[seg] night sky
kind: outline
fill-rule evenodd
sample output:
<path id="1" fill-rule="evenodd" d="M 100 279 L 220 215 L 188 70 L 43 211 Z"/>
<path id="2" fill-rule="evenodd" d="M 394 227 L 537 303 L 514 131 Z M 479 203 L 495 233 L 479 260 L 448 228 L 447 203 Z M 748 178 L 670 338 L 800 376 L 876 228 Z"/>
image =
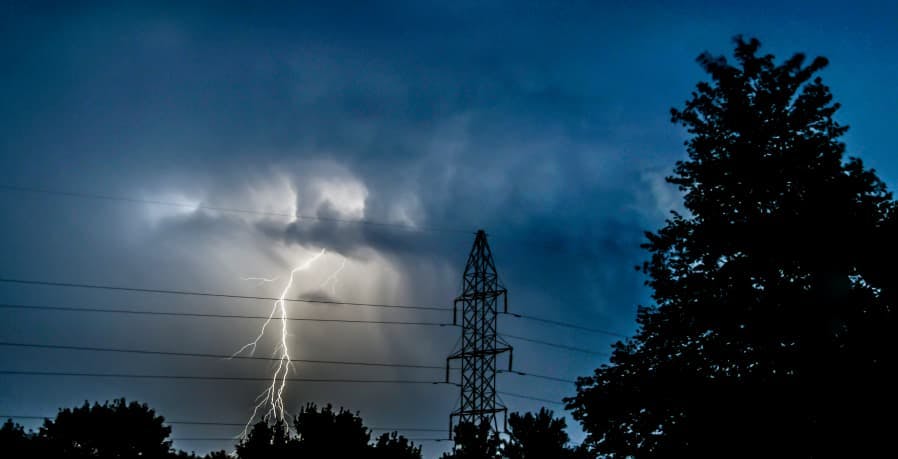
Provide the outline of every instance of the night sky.
<path id="1" fill-rule="evenodd" d="M 852 127 L 843 140 L 894 189 L 898 182 L 898 83 L 898 2 L 697 2 L 680 0 L 647 2 L 442 2 L 323 2 L 329 6 L 202 2 L 189 6 L 34 6 L 29 2 L 5 2 L 0 17 L 0 274 L 1 278 L 277 296 L 290 270 L 325 248 L 325 255 L 297 276 L 289 296 L 404 305 L 451 306 L 476 229 L 486 229 L 512 311 L 628 334 L 633 332 L 636 306 L 651 303 L 641 275 L 632 268 L 643 260 L 643 231 L 659 228 L 669 211 L 680 207 L 678 192 L 662 180 L 684 154 L 685 131 L 669 122 L 669 108 L 681 106 L 704 75 L 694 59 L 703 51 L 730 55 L 734 35 L 754 36 L 781 61 L 796 51 L 831 60 L 822 76 L 842 106 L 836 120 Z M 0 342 L 230 354 L 255 337 L 262 321 L 0 309 Z M 53 415 L 59 407 L 122 396 L 147 402 L 170 420 L 245 421 L 265 383 L 0 375 L 0 415 Z M 458 328 L 291 322 L 289 342 L 294 358 L 443 365 L 459 336 Z M 459 393 L 455 386 L 298 383 L 287 387 L 287 409 L 294 411 L 307 402 L 328 403 L 360 411 L 368 426 L 445 428 Z M 268 377 L 272 362 L 119 354 L 0 346 L 0 370 Z M 268 315 L 272 302 L 0 283 L 0 304 Z M 588 374 L 607 358 L 513 339 L 516 369 L 568 379 Z M 451 322 L 451 313 L 288 303 L 291 317 Z M 605 352 L 615 337 L 502 316 L 499 332 Z M 299 363 L 294 377 L 441 380 L 443 371 L 430 369 L 348 367 Z M 498 376 L 501 391 L 557 400 L 574 393 L 574 384 L 503 374 Z M 172 438 L 233 437 L 241 428 L 177 425 Z M 231 441 L 175 441 L 175 447 L 199 452 L 230 447 Z M 543 402 L 503 396 L 511 411 L 537 410 Z M 23 191 L 15 187 L 131 199 L 113 200 Z M 277 342 L 275 333 L 262 340 L 257 356 L 271 356 Z M 425 458 L 438 454 L 450 444 L 424 442 Z M 401 432 L 411 438 L 445 437 L 445 432 Z M 568 417 L 572 438 L 583 439 L 577 423 Z M 279 278 L 271 283 L 240 279 L 248 277 Z M 338 280 L 325 282 L 346 261 Z M 293 219 L 294 212 L 320 219 Z"/>

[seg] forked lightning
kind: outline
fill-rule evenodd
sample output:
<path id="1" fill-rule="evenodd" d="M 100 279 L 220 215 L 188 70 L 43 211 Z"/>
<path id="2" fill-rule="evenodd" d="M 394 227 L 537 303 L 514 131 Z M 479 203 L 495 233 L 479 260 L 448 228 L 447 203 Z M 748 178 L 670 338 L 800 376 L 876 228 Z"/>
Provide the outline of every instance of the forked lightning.
<path id="1" fill-rule="evenodd" d="M 253 355 L 268 326 L 280 310 L 281 332 L 280 342 L 274 352 L 279 354 L 279 359 L 270 384 L 256 399 L 257 403 L 240 437 L 245 438 L 252 424 L 263 409 L 267 406 L 267 411 L 261 419 L 282 423 L 287 427 L 285 404 L 283 398 L 288 372 L 293 367 L 288 342 L 286 303 L 286 296 L 293 285 L 296 273 L 308 269 L 325 254 L 326 250 L 322 250 L 290 271 L 287 282 L 274 304 L 269 316 L 263 324 L 257 337 L 236 351 L 231 357 L 237 356 L 249 350 L 249 355 Z M 331 283 L 332 291 L 335 291 L 339 273 L 345 268 L 346 262 L 344 257 L 339 268 L 322 282 L 321 287 Z M 242 280 L 251 280 L 263 283 L 276 281 L 278 278 L 271 279 L 262 277 L 246 277 Z"/>

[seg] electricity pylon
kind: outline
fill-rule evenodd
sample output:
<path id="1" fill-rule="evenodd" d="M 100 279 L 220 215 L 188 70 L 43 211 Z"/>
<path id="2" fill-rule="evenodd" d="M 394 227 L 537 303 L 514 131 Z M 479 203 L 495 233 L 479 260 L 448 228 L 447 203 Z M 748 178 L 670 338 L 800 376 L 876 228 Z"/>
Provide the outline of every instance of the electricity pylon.
<path id="1" fill-rule="evenodd" d="M 458 310 L 460 304 L 462 315 L 461 348 L 447 358 L 445 381 L 449 382 L 449 369 L 451 360 L 461 360 L 461 386 L 460 407 L 451 413 L 449 425 L 451 439 L 455 419 L 462 423 L 468 422 L 478 426 L 486 421 L 494 433 L 499 433 L 498 415 L 502 414 L 502 433 L 506 430 L 507 408 L 496 401 L 497 355 L 509 351 L 508 370 L 512 370 L 512 346 L 497 335 L 497 314 L 501 296 L 503 308 L 507 314 L 507 291 L 500 282 L 484 230 L 478 230 L 463 276 L 462 294 L 454 300 L 453 323 L 458 326 Z"/>

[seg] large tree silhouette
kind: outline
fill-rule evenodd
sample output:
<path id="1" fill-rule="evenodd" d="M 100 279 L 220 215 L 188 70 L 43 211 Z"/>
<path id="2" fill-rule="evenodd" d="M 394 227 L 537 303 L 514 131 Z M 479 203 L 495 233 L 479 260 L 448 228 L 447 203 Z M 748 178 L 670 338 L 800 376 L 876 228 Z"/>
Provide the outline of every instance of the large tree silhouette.
<path id="1" fill-rule="evenodd" d="M 479 424 L 475 424 L 468 422 L 463 422 L 455 426 L 453 430 L 454 448 L 449 452 L 443 454 L 442 459 L 490 459 L 499 457 L 501 440 L 497 435 L 492 434 L 491 428 L 489 422 L 483 422 Z"/>
<path id="2" fill-rule="evenodd" d="M 530 459 L 547 458 L 564 459 L 587 458 L 591 456 L 582 448 L 572 448 L 568 445 L 570 440 L 566 430 L 566 422 L 564 418 L 554 418 L 551 410 L 541 408 L 539 412 L 535 414 L 529 412 L 524 414 L 516 413 L 510 414 L 508 420 L 510 439 L 504 443 L 503 456 L 512 459 Z"/>
<path id="3" fill-rule="evenodd" d="M 33 440 L 33 432 L 26 433 L 23 427 L 8 419 L 0 428 L 0 456 L 7 458 L 19 458 L 36 457 L 39 453 Z"/>
<path id="4" fill-rule="evenodd" d="M 420 446 L 416 446 L 407 439 L 396 432 L 382 434 L 374 444 L 372 458 L 377 459 L 420 459 L 422 456 Z"/>
<path id="5" fill-rule="evenodd" d="M 578 382 L 578 394 L 567 403 L 586 431 L 591 448 L 610 457 L 771 457 L 852 457 L 884 447 L 894 433 L 895 346 L 888 339 L 895 326 L 895 208 L 882 182 L 857 159 L 844 157 L 845 147 L 838 139 L 848 129 L 832 118 L 839 107 L 816 73 L 828 64 L 823 57 L 806 64 L 801 53 L 777 65 L 772 55 L 759 55 L 759 41 L 736 38 L 735 63 L 705 53 L 697 59 L 711 80 L 700 83 L 682 110 L 672 109 L 672 121 L 688 128 L 687 159 L 677 163 L 670 181 L 684 193 L 685 215 L 675 213 L 658 232 L 647 234 L 650 259 L 641 267 L 653 292 L 654 306 L 638 308 L 639 332 L 629 341 L 617 344 L 610 362 Z"/>
<path id="6" fill-rule="evenodd" d="M 166 458 L 170 453 L 172 443 L 168 439 L 171 428 L 163 425 L 164 419 L 146 405 L 135 402 L 128 403 L 122 398 L 109 403 L 91 405 L 86 402 L 82 407 L 60 410 L 54 420 L 46 419 L 38 434 L 38 443 L 47 457 L 81 458 Z"/>
<path id="7" fill-rule="evenodd" d="M 292 457 L 295 453 L 295 441 L 289 436 L 287 427 L 280 422 L 269 425 L 267 421 L 261 421 L 253 425 L 245 437 L 236 446 L 237 457 L 241 459 L 276 459 Z"/>
<path id="8" fill-rule="evenodd" d="M 314 404 L 309 404 L 294 418 L 294 425 L 298 436 L 297 451 L 304 457 L 359 457 L 366 456 L 369 451 L 370 432 L 365 426 L 360 416 L 342 408 L 335 412 L 330 404 L 319 410 Z"/>

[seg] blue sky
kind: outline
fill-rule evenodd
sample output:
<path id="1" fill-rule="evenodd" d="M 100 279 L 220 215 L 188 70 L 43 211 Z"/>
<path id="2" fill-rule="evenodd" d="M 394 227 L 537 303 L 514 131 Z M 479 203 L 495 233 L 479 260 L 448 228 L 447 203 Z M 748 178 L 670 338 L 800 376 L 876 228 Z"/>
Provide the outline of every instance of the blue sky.
<path id="1" fill-rule="evenodd" d="M 514 311 L 630 333 L 636 306 L 650 301 L 634 265 L 642 261 L 642 231 L 658 228 L 679 197 L 662 179 L 684 155 L 685 132 L 669 122 L 669 108 L 681 106 L 703 74 L 694 59 L 703 51 L 729 55 L 735 34 L 757 37 L 780 61 L 797 51 L 831 60 L 821 75 L 843 107 L 836 118 L 852 127 L 844 138 L 849 154 L 859 156 L 893 188 L 898 178 L 896 119 L 898 112 L 898 6 L 893 2 L 598 2 L 453 2 L 451 6 L 426 2 L 327 2 L 327 6 L 199 2 L 192 5 L 3 5 L 0 57 L 5 63 L 0 88 L 0 184 L 352 220 L 361 219 L 436 228 L 486 229 Z M 281 286 L 240 281 L 247 276 L 281 276 L 323 247 L 328 254 L 297 283 L 293 296 L 319 295 L 348 301 L 448 305 L 455 296 L 473 235 L 404 231 L 326 221 L 294 222 L 287 218 L 6 191 L 0 192 L 0 277 L 276 295 Z M 253 338 L 257 322 L 176 320 L 3 310 L 2 341 L 230 353 Z M 148 401 L 168 418 L 244 420 L 260 387 L 254 384 L 163 382 L 0 376 L 0 414 L 42 414 L 83 401 L 124 396 Z M 293 330 L 292 345 L 302 357 L 441 364 L 457 338 L 457 330 L 319 325 L 302 325 Z M 300 385 L 288 388 L 288 409 L 310 400 L 358 409 L 371 425 L 443 427 L 458 395 L 453 388 Z M 266 364 L 0 348 L 2 369 L 189 374 L 268 375 Z M 237 303 L 3 284 L 2 302 L 266 314 L 270 303 Z M 589 373 L 603 358 L 513 341 L 518 368 L 570 378 Z M 504 332 L 575 346 L 606 350 L 612 338 L 508 319 L 499 321 Z M 502 390 L 555 399 L 572 394 L 572 385 L 502 375 Z M 442 320 L 434 315 L 296 307 L 291 314 L 321 317 Z M 302 366 L 296 371 L 312 377 L 440 377 L 432 372 L 378 371 Z M 235 433 L 177 426 L 174 437 L 229 436 Z M 511 410 L 537 410 L 539 402 L 505 399 Z M 336 287 L 320 283 L 346 259 L 346 266 Z M 179 442 L 176 446 L 202 452 L 226 444 Z M 425 444 L 426 456 L 437 454 L 446 444 Z M 573 437 L 582 438 L 571 419 Z"/>

